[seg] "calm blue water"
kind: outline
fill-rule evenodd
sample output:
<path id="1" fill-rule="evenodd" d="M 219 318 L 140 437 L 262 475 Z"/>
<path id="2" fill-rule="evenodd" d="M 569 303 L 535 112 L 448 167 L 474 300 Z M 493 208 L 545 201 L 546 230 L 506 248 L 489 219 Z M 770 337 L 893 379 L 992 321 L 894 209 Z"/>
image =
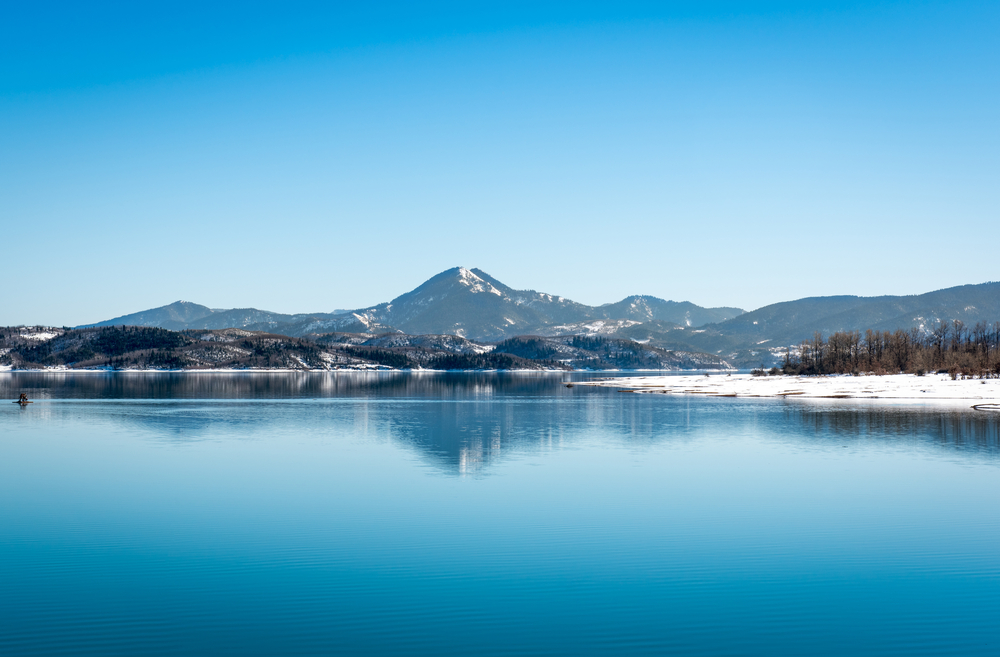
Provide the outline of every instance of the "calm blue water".
<path id="1" fill-rule="evenodd" d="M 416 375 L 400 374 L 0 375 L 0 397 L 12 399 L 25 390 L 38 404 L 0 407 L 0 654 L 191 655 L 645 655 L 997 655 L 1000 642 L 1000 418 L 982 412 L 798 401 L 689 398 L 562 386 L 568 375 Z"/>

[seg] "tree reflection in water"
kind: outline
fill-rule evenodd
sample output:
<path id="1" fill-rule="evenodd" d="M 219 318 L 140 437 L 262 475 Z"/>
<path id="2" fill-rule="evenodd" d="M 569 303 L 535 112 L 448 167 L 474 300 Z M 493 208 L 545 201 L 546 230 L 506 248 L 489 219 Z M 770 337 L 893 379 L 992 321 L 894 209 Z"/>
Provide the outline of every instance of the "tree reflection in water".
<path id="1" fill-rule="evenodd" d="M 754 433 L 768 440 L 793 441 L 805 447 L 824 448 L 868 441 L 887 447 L 941 448 L 993 458 L 1000 454 L 1000 414 L 950 407 L 876 405 L 870 402 L 712 398 L 649 394 L 624 394 L 608 388 L 565 387 L 566 380 L 590 375 L 577 373 L 439 373 L 423 372 L 323 373 L 267 373 L 17 373 L 0 376 L 0 394 L 14 399 L 20 391 L 39 401 L 23 421 L 85 411 L 93 420 L 144 433 L 151 439 L 181 442 L 251 437 L 260 432 L 308 436 L 352 435 L 364 439 L 389 440 L 406 447 L 441 471 L 457 474 L 486 473 L 489 465 L 510 454 L 551 450 L 592 438 L 638 447 L 693 440 L 708 434 L 736 435 Z"/>

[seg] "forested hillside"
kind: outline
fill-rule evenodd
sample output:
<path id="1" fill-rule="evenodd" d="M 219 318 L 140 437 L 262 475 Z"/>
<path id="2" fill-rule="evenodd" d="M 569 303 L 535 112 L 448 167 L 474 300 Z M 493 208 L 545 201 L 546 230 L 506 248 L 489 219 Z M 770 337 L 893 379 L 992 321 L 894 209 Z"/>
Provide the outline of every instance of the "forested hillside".
<path id="1" fill-rule="evenodd" d="M 625 340 L 581 337 L 511 339 L 498 344 L 473 342 L 456 336 L 407 336 L 399 334 L 330 333 L 300 338 L 240 329 L 171 331 L 152 327 L 119 326 L 72 329 L 37 327 L 11 327 L 0 330 L 0 367 L 22 369 L 64 368 L 73 369 L 273 369 L 319 370 L 391 368 L 448 370 L 493 369 L 712 369 L 728 368 L 728 363 L 711 355 L 669 351 Z"/>

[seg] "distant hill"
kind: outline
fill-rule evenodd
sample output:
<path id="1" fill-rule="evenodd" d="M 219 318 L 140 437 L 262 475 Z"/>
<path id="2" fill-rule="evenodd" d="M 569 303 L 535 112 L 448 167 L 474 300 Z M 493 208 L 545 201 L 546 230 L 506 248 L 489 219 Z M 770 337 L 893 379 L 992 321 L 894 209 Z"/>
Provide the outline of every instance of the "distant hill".
<path id="1" fill-rule="evenodd" d="M 99 322 L 85 326 L 92 327 L 122 325 L 165 328 L 173 330 L 179 330 L 186 327 L 190 323 L 214 314 L 213 310 L 205 306 L 185 301 L 178 301 L 168 305 Z"/>
<path id="2" fill-rule="evenodd" d="M 746 312 L 738 308 L 704 308 L 689 302 L 666 301 L 655 297 L 638 295 L 629 297 L 619 302 L 598 307 L 606 318 L 635 320 L 640 322 L 663 321 L 687 327 L 698 327 L 706 324 L 721 322 L 740 315 Z"/>
<path id="3" fill-rule="evenodd" d="M 818 332 L 826 336 L 839 331 L 888 331 L 917 329 L 923 332 L 932 332 L 942 321 L 951 322 L 958 320 L 970 327 L 981 321 L 990 324 L 1000 321 L 1000 283 L 991 282 L 975 285 L 965 285 L 917 295 L 868 297 L 848 296 L 814 297 L 773 304 L 718 323 L 692 329 L 649 322 L 622 329 L 615 334 L 670 349 L 684 349 L 717 354 L 740 367 L 769 365 L 781 359 L 786 347 L 798 345 Z"/>
<path id="4" fill-rule="evenodd" d="M 281 328 L 284 335 L 298 335 L 317 331 L 313 329 L 352 328 L 368 329 L 368 325 L 361 323 L 347 311 L 328 313 L 285 314 L 252 308 L 230 309 L 212 309 L 186 301 L 178 301 L 168 305 L 91 324 L 83 325 L 75 328 L 85 328 L 126 325 L 164 328 L 172 330 L 240 328 L 257 331 L 268 331 Z"/>
<path id="5" fill-rule="evenodd" d="M 718 324 L 712 328 L 731 337 L 754 341 L 768 339 L 775 342 L 796 343 L 809 338 L 817 331 L 826 335 L 838 331 L 890 330 L 916 328 L 931 330 L 941 322 L 959 320 L 970 325 L 982 321 L 990 323 L 1000 320 L 1000 282 L 992 282 L 976 285 L 965 285 L 912 296 L 855 297 L 851 296 L 813 297 L 770 305 Z"/>

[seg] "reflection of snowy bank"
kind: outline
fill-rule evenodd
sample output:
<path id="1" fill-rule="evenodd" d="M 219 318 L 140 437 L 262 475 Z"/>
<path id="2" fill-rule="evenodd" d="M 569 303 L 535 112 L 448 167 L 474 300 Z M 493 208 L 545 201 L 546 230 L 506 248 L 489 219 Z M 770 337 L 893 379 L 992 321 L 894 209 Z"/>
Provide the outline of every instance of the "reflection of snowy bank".
<path id="1" fill-rule="evenodd" d="M 994 401 L 1000 402 L 1000 379 L 953 379 L 948 374 L 936 374 L 920 376 L 905 374 L 877 376 L 832 375 L 828 376 L 773 376 L 757 377 L 747 374 L 720 375 L 709 375 L 626 377 L 582 382 L 578 384 L 612 387 L 632 392 L 666 393 L 737 397 L 776 397 L 920 400 L 949 400 L 975 403 Z"/>

